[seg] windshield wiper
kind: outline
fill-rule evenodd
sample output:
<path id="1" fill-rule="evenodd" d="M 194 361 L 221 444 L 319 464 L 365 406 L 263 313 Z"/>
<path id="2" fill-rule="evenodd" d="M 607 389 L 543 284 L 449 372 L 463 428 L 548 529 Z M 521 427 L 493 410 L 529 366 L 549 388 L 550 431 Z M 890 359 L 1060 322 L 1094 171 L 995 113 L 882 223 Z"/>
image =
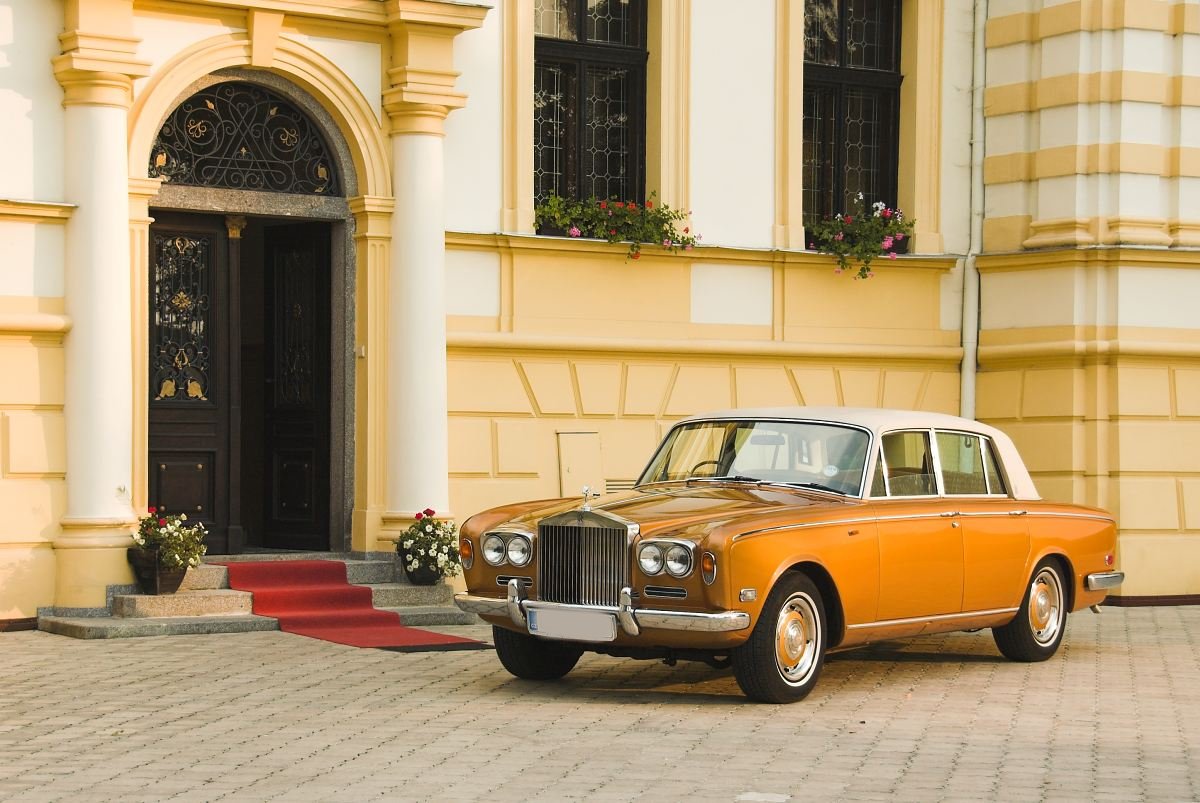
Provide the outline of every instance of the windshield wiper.
<path id="1" fill-rule="evenodd" d="M 686 482 L 696 481 L 711 482 L 735 482 L 757 484 L 763 484 L 764 481 L 753 477 L 742 475 L 729 475 L 725 476 L 704 476 L 706 477 L 696 476 L 688 477 Z"/>
<path id="2" fill-rule="evenodd" d="M 779 483 L 790 487 L 809 488 L 837 494 L 845 496 L 849 495 L 846 491 L 833 488 L 819 483 L 811 482 L 805 482 L 801 483 L 793 482 Z"/>

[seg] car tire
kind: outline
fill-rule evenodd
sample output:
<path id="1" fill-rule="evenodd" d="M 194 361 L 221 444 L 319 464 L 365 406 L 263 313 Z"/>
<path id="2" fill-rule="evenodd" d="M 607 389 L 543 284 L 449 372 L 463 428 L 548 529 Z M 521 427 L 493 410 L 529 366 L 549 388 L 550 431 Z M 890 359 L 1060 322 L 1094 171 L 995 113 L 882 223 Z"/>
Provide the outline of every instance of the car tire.
<path id="1" fill-rule="evenodd" d="M 789 572 L 782 577 L 770 593 L 749 639 L 732 653 L 734 674 L 740 688 L 747 697 L 755 701 L 778 704 L 796 702 L 807 696 L 816 684 L 823 666 L 827 641 L 827 619 L 820 591 L 808 576 L 799 572 Z"/>
<path id="2" fill-rule="evenodd" d="M 1047 558 L 1041 561 L 1035 568 L 1016 617 L 1005 626 L 993 628 L 993 637 L 1001 653 L 1011 660 L 1023 662 L 1038 662 L 1047 660 L 1056 653 L 1064 635 L 1067 615 L 1067 593 L 1061 565 L 1056 560 Z"/>
<path id="3" fill-rule="evenodd" d="M 583 649 L 567 642 L 548 641 L 493 625 L 493 640 L 498 658 L 506 670 L 516 677 L 531 680 L 552 680 L 561 678 L 572 670 L 583 653 Z"/>

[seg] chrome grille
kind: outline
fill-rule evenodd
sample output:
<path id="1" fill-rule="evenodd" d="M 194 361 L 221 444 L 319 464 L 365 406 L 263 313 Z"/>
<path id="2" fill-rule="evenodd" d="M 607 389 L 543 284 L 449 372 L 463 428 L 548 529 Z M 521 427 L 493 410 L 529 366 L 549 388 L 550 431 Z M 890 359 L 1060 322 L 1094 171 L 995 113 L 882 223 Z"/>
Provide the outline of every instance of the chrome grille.
<path id="1" fill-rule="evenodd" d="M 617 607 L 620 588 L 629 585 L 627 545 L 628 532 L 627 528 L 608 528 L 541 524 L 538 533 L 538 573 L 539 599 L 559 603 L 608 606 Z"/>

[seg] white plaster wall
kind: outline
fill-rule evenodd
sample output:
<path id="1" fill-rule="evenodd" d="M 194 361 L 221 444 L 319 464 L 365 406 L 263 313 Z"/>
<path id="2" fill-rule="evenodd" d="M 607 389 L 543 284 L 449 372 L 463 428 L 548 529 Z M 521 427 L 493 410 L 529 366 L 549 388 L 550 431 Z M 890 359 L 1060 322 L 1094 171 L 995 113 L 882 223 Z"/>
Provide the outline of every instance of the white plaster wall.
<path id="1" fill-rule="evenodd" d="M 948 3 L 945 7 L 943 25 L 941 148 L 940 154 L 941 192 L 940 224 L 943 237 L 944 250 L 948 253 L 965 253 L 969 246 L 971 199 L 971 151 L 973 39 L 974 17 L 971 3 Z"/>
<path id="2" fill-rule="evenodd" d="M 1038 77 L 1037 73 L 1040 49 L 1039 44 L 1017 43 L 1009 45 L 988 48 L 986 56 L 987 85 L 998 86 L 1034 80 Z M 968 10 L 972 6 L 964 3 Z"/>
<path id="3" fill-rule="evenodd" d="M 1197 301 L 1200 297 L 1200 270 L 1172 268 L 1123 268 L 1118 269 L 1117 322 L 1119 326 L 1142 327 L 1160 327 L 1194 329 L 1200 328 L 1200 316 L 1197 312 Z"/>
<path id="4" fill-rule="evenodd" d="M 695 323 L 765 325 L 772 324 L 773 304 L 773 280 L 771 266 L 763 266 L 695 263 L 691 269 L 691 321 Z"/>
<path id="5" fill-rule="evenodd" d="M 445 158 L 446 202 L 446 228 L 454 231 L 495 232 L 500 230 L 503 198 L 502 178 L 503 162 L 502 146 L 503 118 L 502 64 L 503 54 L 503 8 L 497 3 L 488 13 L 481 28 L 464 32 L 455 39 L 454 68 L 460 72 L 458 87 L 467 94 L 467 106 L 451 113 L 446 122 Z"/>
<path id="6" fill-rule="evenodd" d="M 152 74 L 164 64 L 192 46 L 212 37 L 244 30 L 227 26 L 214 19 L 208 19 L 203 22 L 185 21 L 150 14 L 146 15 L 135 15 L 133 26 L 134 35 L 141 39 L 137 47 L 136 57 L 150 62 Z M 134 81 L 134 96 L 138 96 L 149 79 L 141 78 Z"/>
<path id="7" fill-rule="evenodd" d="M 774 217 L 775 169 L 775 0 L 742 0 L 738 3 L 698 2 L 691 4 L 690 191 L 695 230 L 702 234 L 706 245 L 771 247 Z"/>
<path id="8" fill-rule="evenodd" d="M 376 43 L 300 35 L 291 35 L 295 40 L 306 44 L 331 61 L 350 79 L 369 104 L 378 123 L 382 120 L 382 61 L 385 56 L 382 46 Z"/>
<path id="9" fill-rule="evenodd" d="M 37 224 L 0 220 L 0 252 L 3 256 L 3 267 L 0 271 L 0 296 L 40 296 L 57 297 L 63 295 L 64 227 L 60 224 L 47 223 Z"/>
<path id="10" fill-rule="evenodd" d="M 1029 152 L 1037 149 L 1038 138 L 1034 135 L 1036 128 L 1031 122 L 1031 115 L 1024 113 L 1015 113 L 985 118 L 986 135 L 985 140 L 985 156 L 1000 155 L 1010 153 Z"/>
<path id="11" fill-rule="evenodd" d="M 63 27 L 62 3 L 55 0 L 0 0 L 0 151 L 5 156 L 0 174 L 0 198 L 61 201 L 64 193 L 62 168 L 63 144 L 62 127 L 63 123 L 62 92 L 54 76 L 50 60 L 61 51 L 57 37 Z"/>
<path id="12" fill-rule="evenodd" d="M 1081 274 L 1073 268 L 1065 267 L 1028 272 L 1020 271 L 988 273 L 981 276 L 981 328 L 985 330 L 1012 328 L 1067 325 L 1088 325 L 1096 322 L 1090 319 L 1076 320 L 1077 287 Z"/>
<path id="13" fill-rule="evenodd" d="M 500 257 L 498 253 L 489 251 L 468 251 L 448 250 L 445 257 L 446 277 L 446 295 L 447 315 L 490 316 L 494 317 L 500 315 Z"/>

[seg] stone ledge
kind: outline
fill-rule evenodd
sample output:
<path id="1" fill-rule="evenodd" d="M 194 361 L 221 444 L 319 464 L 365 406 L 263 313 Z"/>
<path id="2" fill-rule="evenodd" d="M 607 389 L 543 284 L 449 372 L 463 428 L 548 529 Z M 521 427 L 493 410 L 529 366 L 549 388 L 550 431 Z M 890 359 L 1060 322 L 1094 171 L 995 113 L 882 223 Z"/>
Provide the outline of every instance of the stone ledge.
<path id="1" fill-rule="evenodd" d="M 105 639 L 135 637 L 253 632 L 278 630 L 278 621 L 274 618 L 251 615 L 235 616 L 202 616 L 159 618 L 135 618 L 88 617 L 82 618 L 43 616 L 39 618 L 38 629 L 49 633 L 83 639 Z"/>
<path id="2" fill-rule="evenodd" d="M 372 590 L 372 605 L 381 608 L 424 606 L 453 605 L 453 589 L 444 583 L 431 586 L 417 586 L 406 583 L 363 584 Z"/>
<path id="3" fill-rule="evenodd" d="M 414 627 L 421 627 L 447 625 L 464 625 L 479 624 L 483 621 L 473 614 L 467 613 L 452 606 L 415 606 L 379 608 L 398 614 L 403 625 Z"/>

